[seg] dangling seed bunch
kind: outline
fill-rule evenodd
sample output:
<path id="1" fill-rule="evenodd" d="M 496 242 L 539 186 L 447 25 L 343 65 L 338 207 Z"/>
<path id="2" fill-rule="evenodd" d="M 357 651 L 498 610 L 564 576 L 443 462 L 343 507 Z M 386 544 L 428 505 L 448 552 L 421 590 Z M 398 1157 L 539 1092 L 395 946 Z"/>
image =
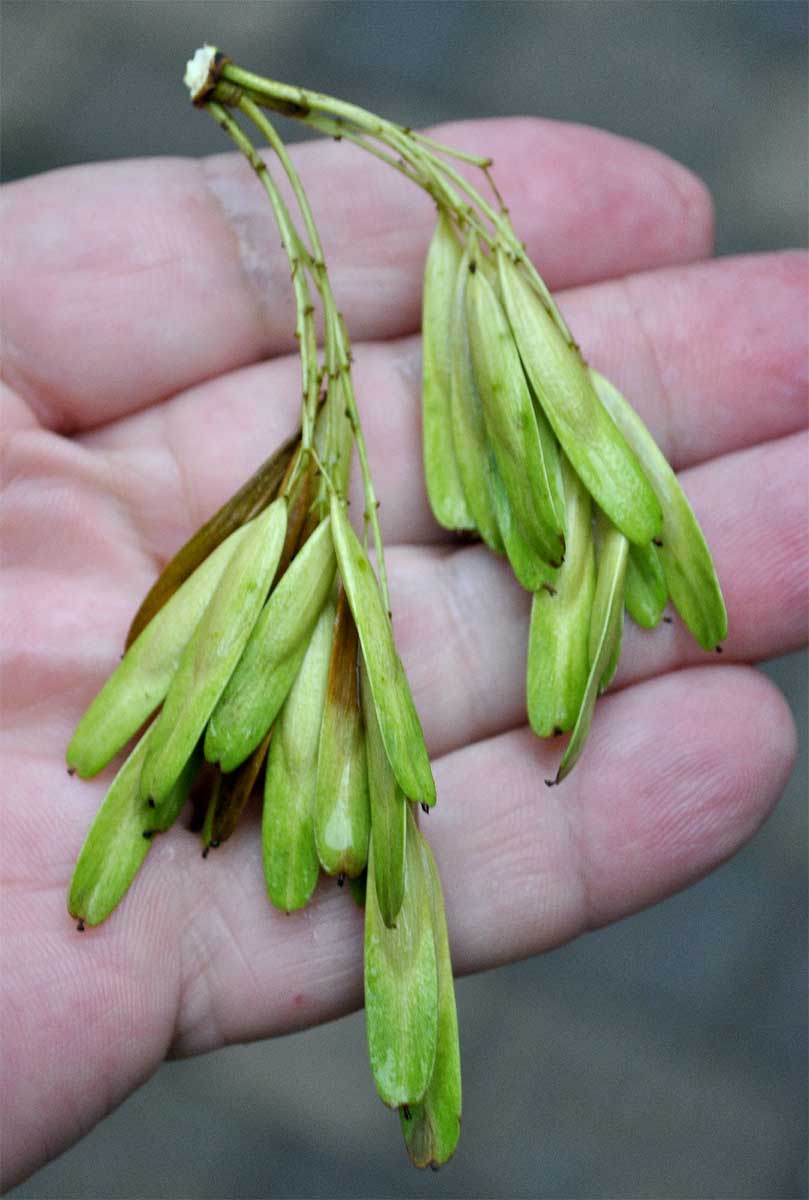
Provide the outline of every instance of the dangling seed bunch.
<path id="1" fill-rule="evenodd" d="M 365 996 L 371 1069 L 382 1101 L 399 1110 L 407 1149 L 417 1166 L 438 1166 L 453 1154 L 461 1126 L 460 1062 L 452 970 L 438 871 L 417 819 L 437 799 L 424 738 L 393 636 L 377 504 L 351 378 L 349 337 L 335 303 L 314 217 L 297 173 L 265 110 L 280 112 L 366 149 L 424 189 L 438 205 L 438 222 L 426 261 L 423 309 L 423 448 L 428 497 L 440 525 L 473 533 L 508 560 L 518 582 L 533 595 L 527 659 L 527 706 L 530 723 L 540 737 L 572 733 L 553 782 L 562 782 L 582 752 L 598 696 L 619 665 L 624 609 L 646 629 L 658 625 L 669 598 L 702 647 L 717 649 L 728 631 L 724 604 L 707 545 L 673 472 L 623 395 L 587 365 L 536 269 L 526 256 L 489 174 L 490 161 L 456 151 L 341 100 L 253 75 L 206 45 L 189 63 L 185 78 L 195 103 L 209 112 L 245 155 L 266 191 L 293 277 L 302 377 L 301 427 L 167 565 L 133 620 L 124 657 L 83 716 L 68 749 L 68 767 L 85 778 L 96 775 L 138 735 L 91 827 L 74 872 L 67 906 L 82 928 L 102 922 L 122 899 L 156 835 L 169 829 L 200 780 L 208 782 L 201 836 L 205 855 L 229 837 L 255 788 L 263 789 L 263 863 L 269 900 L 285 912 L 305 906 L 322 871 L 350 885 L 365 910 Z M 293 219 L 271 172 L 234 116 L 234 110 L 259 130 L 291 186 L 299 216 Z M 364 540 L 349 522 L 346 497 L 352 448 L 357 448 L 365 499 Z M 480 168 L 495 197 L 491 204 L 467 181 L 452 160 Z M 324 347 L 316 344 L 313 296 L 323 312 Z"/>

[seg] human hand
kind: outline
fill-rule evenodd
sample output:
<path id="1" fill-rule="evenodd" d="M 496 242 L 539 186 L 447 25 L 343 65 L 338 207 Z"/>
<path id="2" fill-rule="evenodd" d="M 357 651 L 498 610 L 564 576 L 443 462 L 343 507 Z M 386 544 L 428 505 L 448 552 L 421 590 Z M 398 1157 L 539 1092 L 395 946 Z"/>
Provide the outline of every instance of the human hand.
<path id="1" fill-rule="evenodd" d="M 619 675 L 598 709 L 584 758 L 561 787 L 545 789 L 560 752 L 525 729 L 523 682 L 529 597 L 514 584 L 508 566 L 480 546 L 457 544 L 434 526 L 424 494 L 419 445 L 418 291 L 434 214 L 423 197 L 385 169 L 331 143 L 301 147 L 296 156 L 323 234 L 333 285 L 354 340 L 356 384 L 382 507 L 396 634 L 435 764 L 440 804 L 423 823 L 442 869 L 456 969 L 469 971 L 540 951 L 661 898 L 711 870 L 753 833 L 779 795 L 793 755 L 792 718 L 766 679 L 742 664 L 798 646 L 804 636 L 805 260 L 797 254 L 700 263 L 710 250 L 711 207 L 700 185 L 661 155 L 607 135 L 549 123 L 511 121 L 453 127 L 441 139 L 495 156 L 495 174 L 531 256 L 557 294 L 587 358 L 625 390 L 678 470 L 711 545 L 728 604 L 730 631 L 721 660 L 705 655 L 676 623 L 647 634 L 629 625 Z M 79 936 L 64 907 L 75 856 L 106 784 L 67 778 L 63 752 L 79 715 L 117 660 L 130 617 L 158 567 L 288 433 L 296 421 L 300 389 L 287 271 L 264 199 L 246 164 L 229 154 L 200 164 L 171 160 L 77 168 L 10 185 L 5 192 L 4 349 L 4 752 L 7 817 L 3 850 L 3 975 L 4 1185 L 9 1186 L 80 1136 L 152 1073 L 166 1056 L 289 1031 L 345 1012 L 361 1000 L 361 914 L 326 880 L 308 910 L 286 917 L 266 901 L 254 816 L 208 861 L 182 827 L 157 840 L 129 895 L 106 925 Z"/>

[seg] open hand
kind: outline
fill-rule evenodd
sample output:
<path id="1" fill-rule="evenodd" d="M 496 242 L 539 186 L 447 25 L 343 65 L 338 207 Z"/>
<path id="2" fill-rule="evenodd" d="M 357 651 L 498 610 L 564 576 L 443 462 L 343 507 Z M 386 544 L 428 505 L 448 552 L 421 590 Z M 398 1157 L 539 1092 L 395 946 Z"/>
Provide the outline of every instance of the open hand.
<path id="1" fill-rule="evenodd" d="M 424 196 L 346 146 L 313 143 L 295 152 L 321 228 L 334 289 L 354 339 L 356 384 L 381 505 L 396 635 L 432 753 L 440 803 L 424 823 L 444 880 L 456 969 L 465 972 L 529 955 L 648 905 L 707 873 L 750 837 L 777 799 L 791 766 L 795 734 L 785 702 L 748 663 L 793 649 L 805 637 L 805 259 L 792 253 L 710 262 L 712 210 L 703 188 L 684 170 L 653 151 L 595 131 L 547 122 L 511 120 L 442 128 L 440 139 L 495 158 L 495 176 L 529 252 L 553 290 L 589 361 L 610 376 L 635 405 L 682 478 L 712 550 L 728 606 L 730 633 L 721 658 L 703 653 L 677 622 L 647 634 L 629 625 L 619 675 L 600 703 L 583 760 L 559 789 L 543 787 L 559 761 L 559 744 L 539 742 L 526 727 L 523 689 L 529 598 L 485 547 L 456 542 L 433 523 L 426 501 L 420 461 L 418 329 L 421 273 L 434 215 Z M 79 935 L 64 906 L 74 860 L 111 773 L 89 784 L 66 776 L 63 751 L 82 711 L 118 659 L 130 617 L 161 564 L 294 427 L 300 394 L 290 282 L 266 201 L 248 167 L 234 154 L 204 161 L 155 160 L 73 168 L 7 186 L 2 199 L 5 236 L 2 544 L 5 564 L 2 638 L 4 806 L 2 930 L 4 1186 L 10 1186 L 78 1138 L 154 1072 L 163 1058 L 299 1028 L 343 1013 L 361 1001 L 361 914 L 331 880 L 323 881 L 310 908 L 288 917 L 266 901 L 255 815 L 208 861 L 182 823 L 156 842 L 127 899 L 106 925 Z"/>

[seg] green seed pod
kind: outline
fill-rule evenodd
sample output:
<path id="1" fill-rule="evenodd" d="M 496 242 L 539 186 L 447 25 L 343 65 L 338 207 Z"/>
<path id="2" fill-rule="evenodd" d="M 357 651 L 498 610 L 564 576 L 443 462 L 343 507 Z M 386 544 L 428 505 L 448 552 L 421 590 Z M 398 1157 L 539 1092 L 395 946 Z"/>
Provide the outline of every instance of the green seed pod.
<path id="1" fill-rule="evenodd" d="M 662 564 L 656 546 L 651 543 L 645 546 L 630 544 L 625 587 L 625 605 L 628 612 L 635 622 L 643 628 L 652 629 L 658 625 L 663 614 L 668 597 L 668 589 Z"/>
<path id="2" fill-rule="evenodd" d="M 616 563 L 625 556 L 622 603 L 625 603 L 625 581 L 628 564 L 629 545 L 624 556 L 621 541 L 622 535 L 602 512 L 597 509 L 594 526 L 597 580 L 606 572 L 607 580 Z M 597 585 L 591 615 L 589 637 L 589 662 L 593 662 L 597 656 L 602 627 L 607 618 L 606 608 L 611 604 L 611 592 L 609 588 Z M 611 638 L 611 653 L 607 659 L 599 684 L 599 694 L 607 689 L 615 674 L 620 657 L 623 631 L 623 610 L 619 617 L 614 617 L 615 628 Z M 602 573 L 602 558 L 606 555 L 604 566 Z"/>
<path id="3" fill-rule="evenodd" d="M 82 716 L 67 750 L 67 766 L 84 778 L 91 777 L 103 769 L 137 732 L 165 697 L 184 650 L 207 607 L 230 560 L 253 526 L 252 522 L 235 532 L 202 563 L 159 611 L 139 636 Z"/>
<path id="4" fill-rule="evenodd" d="M 557 570 L 540 557 L 524 535 L 517 522 L 496 465 L 493 463 L 490 478 L 492 499 L 507 557 L 516 578 L 522 587 L 534 594 L 546 585 L 555 586 Z"/>
<path id="5" fill-rule="evenodd" d="M 311 518 L 311 513 L 316 487 L 314 462 L 310 459 L 287 494 L 287 522 L 284 543 L 273 580 L 273 589 L 277 586 L 307 536 L 306 526 Z"/>
<path id="6" fill-rule="evenodd" d="M 84 924 L 94 926 L 104 921 L 117 906 L 130 886 L 149 850 L 154 833 L 166 831 L 176 819 L 185 803 L 193 776 L 199 764 L 199 756 L 191 756 L 163 807 L 158 820 L 155 812 L 140 795 L 139 785 L 141 770 L 156 726 L 152 725 L 142 737 L 116 775 L 94 819 L 80 852 L 70 885 L 67 907 L 70 914 Z"/>
<path id="7" fill-rule="evenodd" d="M 430 847 L 412 824 L 410 832 L 417 836 L 430 897 L 433 933 L 436 948 L 438 992 L 436 1054 L 432 1077 L 422 1100 L 400 1111 L 402 1131 L 410 1158 L 417 1167 L 437 1167 L 446 1162 L 454 1153 L 460 1136 L 461 1120 L 461 1079 L 459 1039 L 453 975 L 442 893 L 438 871 Z"/>
<path id="8" fill-rule="evenodd" d="M 591 523 L 590 497 L 565 457 L 563 469 L 566 490 L 567 536 L 566 558 L 551 586 L 536 591 L 533 598 L 527 662 L 527 708 L 531 727 L 538 736 L 545 737 L 572 729 L 580 709 L 589 673 L 589 633 L 596 575 Z"/>
<path id="9" fill-rule="evenodd" d="M 727 615 L 721 590 L 709 549 L 689 503 L 674 473 L 641 420 L 618 390 L 598 372 L 590 371 L 591 376 L 603 404 L 641 462 L 663 510 L 663 520 L 658 549 L 669 593 L 678 612 L 700 645 L 707 650 L 713 649 L 727 637 Z"/>
<path id="10" fill-rule="evenodd" d="M 225 774 L 216 768 L 216 778 L 202 831 L 202 842 L 206 850 L 214 846 L 219 846 L 231 837 L 245 808 L 248 803 L 265 761 L 273 731 L 268 731 L 261 743 L 235 771 Z"/>
<path id="11" fill-rule="evenodd" d="M 364 970 L 366 1019 L 370 1062 L 377 1090 L 384 1103 L 392 1107 L 416 1104 L 424 1097 L 435 1066 L 438 1018 L 438 985 L 436 953 L 430 898 L 417 836 L 407 837 L 407 889 L 395 928 L 385 926 L 376 899 L 374 845 L 370 849 L 365 913 Z"/>
<path id="12" fill-rule="evenodd" d="M 540 432 L 540 423 L 546 425 L 544 418 L 535 411 L 519 355 L 504 312 L 495 292 L 475 260 L 470 259 L 466 291 L 466 309 L 475 378 L 482 403 L 486 427 L 497 468 L 520 530 L 538 555 L 552 565 L 559 565 L 564 555 L 564 513 L 556 510 L 551 480 L 555 470 L 548 457 L 556 454 L 555 442 L 549 431 Z"/>
<path id="13" fill-rule="evenodd" d="M 436 228 L 427 254 L 423 292 L 422 333 L 423 374 L 422 385 L 423 456 L 428 497 L 437 522 L 452 530 L 474 529 L 474 522 L 466 500 L 453 444 L 450 407 L 450 376 L 451 372 L 450 325 L 454 285 L 461 256 L 461 248 L 446 212 L 440 209 Z"/>
<path id="14" fill-rule="evenodd" d="M 385 925 L 392 928 L 396 923 L 403 901 L 405 890 L 407 810 L 407 800 L 393 774 L 384 746 L 366 667 L 363 662 L 360 671 L 360 686 L 362 709 L 365 722 L 365 736 L 370 807 L 371 838 L 375 851 L 374 889 L 380 914 Z"/>
<path id="15" fill-rule="evenodd" d="M 336 567 L 329 522 L 322 522 L 296 555 L 282 579 L 273 590 L 258 619 L 241 657 L 209 721 L 204 744 L 207 761 L 218 762 L 223 771 L 233 771 L 259 744 L 276 718 L 297 674 L 316 623 L 332 587 Z"/>
<path id="16" fill-rule="evenodd" d="M 365 907 L 367 891 L 367 870 L 362 872 L 357 878 L 348 878 L 348 886 L 355 903 L 359 908 L 364 909 Z"/>
<path id="17" fill-rule="evenodd" d="M 520 270 L 504 252 L 498 251 L 498 267 L 505 306 L 524 367 L 538 400 L 564 450 L 587 489 L 615 525 L 632 541 L 643 545 L 660 535 L 662 520 L 660 506 L 648 479 L 628 443 L 600 401 L 577 351 L 567 341 L 543 303 Z"/>
<path id="18" fill-rule="evenodd" d="M 127 649 L 184 582 L 231 534 L 263 511 L 277 495 L 281 484 L 300 443 L 299 430 L 285 442 L 263 463 L 249 480 L 185 544 L 166 565 L 146 596 L 132 621 L 126 640 Z"/>
<path id="19" fill-rule="evenodd" d="M 235 552 L 182 656 L 159 716 L 141 777 L 141 795 L 152 798 L 158 808 L 164 803 L 201 735 L 242 653 L 264 603 L 281 553 L 286 529 L 287 507 L 285 499 L 278 499 L 257 518 Z"/>
<path id="20" fill-rule="evenodd" d="M 624 604 L 624 587 L 629 543 L 620 531 L 609 525 L 601 540 L 601 549 L 598 562 L 596 587 L 590 625 L 591 664 L 586 686 L 570 741 L 562 760 L 554 782 L 558 784 L 569 774 L 582 752 L 591 723 L 598 693 L 611 677 L 620 647 Z"/>
<path id="21" fill-rule="evenodd" d="M 489 547 L 497 553 L 504 553 L 503 539 L 500 532 L 493 493 L 496 468 L 486 429 L 482 404 L 475 379 L 466 314 L 466 288 L 470 259 L 478 255 L 477 238 L 472 234 L 458 267 L 452 302 L 450 338 L 451 361 L 450 378 L 450 408 L 453 444 L 464 493 L 477 530 Z"/>
<path id="22" fill-rule="evenodd" d="M 431 805 L 435 803 L 435 788 L 422 730 L 404 670 L 395 648 L 390 618 L 385 609 L 378 582 L 367 555 L 351 525 L 343 502 L 333 493 L 331 500 L 331 516 L 335 550 L 341 576 L 358 632 L 385 751 L 396 779 L 406 796 L 415 801 Z"/>
<path id="23" fill-rule="evenodd" d="M 281 710 L 271 741 L 265 781 L 262 833 L 263 866 L 269 898 L 276 907 L 288 912 L 304 907 L 311 897 L 317 882 L 320 868 L 314 834 L 314 811 L 318 750 L 328 675 L 335 611 L 334 601 L 328 601 L 321 612 L 298 673 Z"/>
<path id="24" fill-rule="evenodd" d="M 319 740 L 315 808 L 315 838 L 321 865 L 328 874 L 353 878 L 361 874 L 367 863 L 370 818 L 366 748 L 358 690 L 358 636 L 345 591 L 341 590 L 337 605 L 323 717 Z"/>

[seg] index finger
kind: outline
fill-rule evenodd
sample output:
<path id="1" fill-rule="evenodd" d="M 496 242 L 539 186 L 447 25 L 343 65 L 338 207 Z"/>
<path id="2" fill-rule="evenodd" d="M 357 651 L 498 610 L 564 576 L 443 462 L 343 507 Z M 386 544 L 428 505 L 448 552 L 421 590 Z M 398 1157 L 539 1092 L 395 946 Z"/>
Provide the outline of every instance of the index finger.
<path id="1" fill-rule="evenodd" d="M 177 159 L 140 160 L 67 169 L 8 185 L 1 199 L 6 241 L 0 286 L 5 308 L 7 378 L 47 426 L 66 431 L 98 426 L 215 375 L 292 348 L 295 319 L 288 269 L 265 196 L 243 159 L 228 153 L 197 162 Z M 685 169 L 654 150 L 604 132 L 544 120 L 510 119 L 462 123 L 440 129 L 440 138 L 463 149 L 494 155 L 496 180 L 509 205 L 515 229 L 552 288 L 701 257 L 711 249 L 712 211 L 704 186 Z M 309 194 L 322 237 L 335 294 L 355 340 L 400 337 L 418 329 L 423 261 L 435 216 L 431 201 L 384 165 L 350 147 L 320 142 L 294 146 L 291 152 Z"/>

